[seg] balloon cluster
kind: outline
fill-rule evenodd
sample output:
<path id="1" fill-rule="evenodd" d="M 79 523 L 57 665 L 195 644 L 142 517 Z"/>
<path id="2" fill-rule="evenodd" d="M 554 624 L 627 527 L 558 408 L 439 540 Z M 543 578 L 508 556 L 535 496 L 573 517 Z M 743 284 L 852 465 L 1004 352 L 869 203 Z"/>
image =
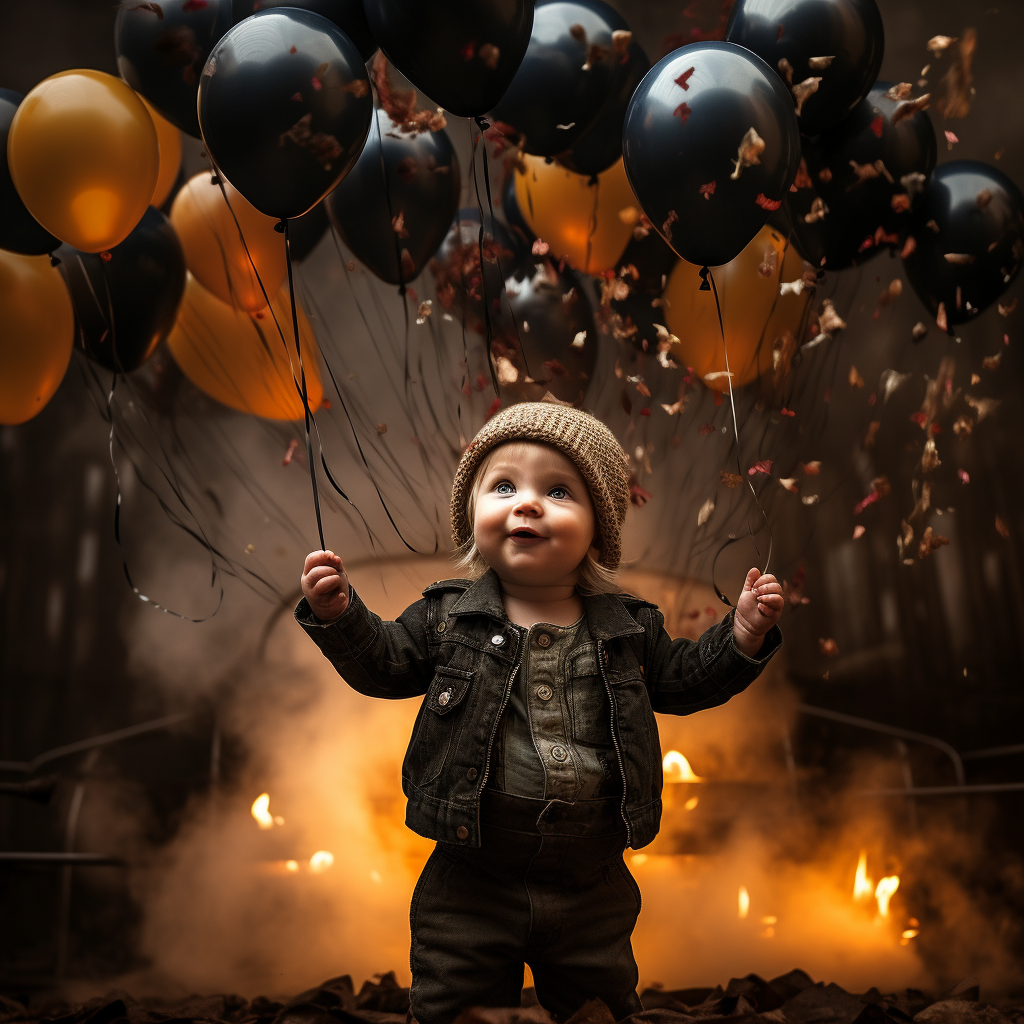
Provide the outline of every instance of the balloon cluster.
<path id="1" fill-rule="evenodd" d="M 876 0 L 735 0 L 724 40 L 684 45 L 652 65 L 621 14 L 600 0 L 164 0 L 119 7 L 113 38 L 120 78 L 81 68 L 50 76 L 25 95 L 0 92 L 0 423 L 18 423 L 39 411 L 58 385 L 75 342 L 93 360 L 119 373 L 135 370 L 165 338 L 192 380 L 221 402 L 264 416 L 308 415 L 322 395 L 312 335 L 288 288 L 291 261 L 307 255 L 330 224 L 358 260 L 401 292 L 430 264 L 442 306 L 488 337 L 494 381 L 524 395 L 546 390 L 565 401 L 579 401 L 593 368 L 596 323 L 582 275 L 594 275 L 616 303 L 627 281 L 664 308 L 672 357 L 718 389 L 764 377 L 800 339 L 817 272 L 852 267 L 884 249 L 901 252 L 909 279 L 942 328 L 951 330 L 996 300 L 1018 271 L 1024 250 L 1024 198 L 1013 182 L 986 164 L 959 161 L 938 168 L 927 100 L 907 83 L 876 82 L 885 43 Z M 459 211 L 462 177 L 443 112 L 472 119 L 509 171 L 501 202 L 507 228 L 489 210 Z M 183 182 L 181 131 L 202 139 L 212 167 Z M 415 92 L 390 85 L 388 61 L 439 107 L 418 111 Z M 648 281 L 630 255 L 638 244 L 651 255 Z M 296 405 L 304 368 L 307 396 Z"/>

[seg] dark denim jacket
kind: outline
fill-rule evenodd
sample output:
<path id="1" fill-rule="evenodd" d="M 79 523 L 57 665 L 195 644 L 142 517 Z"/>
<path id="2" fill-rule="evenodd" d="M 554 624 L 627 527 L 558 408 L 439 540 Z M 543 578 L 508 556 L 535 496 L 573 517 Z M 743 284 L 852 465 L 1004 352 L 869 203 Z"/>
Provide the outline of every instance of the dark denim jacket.
<path id="1" fill-rule="evenodd" d="M 502 603 L 499 580 L 491 569 L 475 582 L 462 579 L 435 582 L 392 623 L 370 612 L 353 589 L 349 606 L 334 623 L 320 623 L 303 598 L 295 609 L 295 617 L 351 687 L 364 695 L 393 699 L 425 695 L 403 765 L 403 789 L 408 798 L 406 823 L 414 831 L 430 839 L 479 847 L 479 796 L 487 782 L 495 733 L 523 654 L 519 631 L 511 627 Z M 782 643 L 777 625 L 768 634 L 757 659 L 746 658 L 733 643 L 732 612 L 696 640 L 670 638 L 658 607 L 630 595 L 596 595 L 583 598 L 590 638 L 567 655 L 569 677 L 600 677 L 610 700 L 613 738 L 623 782 L 622 814 L 631 847 L 642 848 L 656 837 L 661 820 L 662 756 L 654 712 L 683 715 L 717 706 L 749 686 Z"/>

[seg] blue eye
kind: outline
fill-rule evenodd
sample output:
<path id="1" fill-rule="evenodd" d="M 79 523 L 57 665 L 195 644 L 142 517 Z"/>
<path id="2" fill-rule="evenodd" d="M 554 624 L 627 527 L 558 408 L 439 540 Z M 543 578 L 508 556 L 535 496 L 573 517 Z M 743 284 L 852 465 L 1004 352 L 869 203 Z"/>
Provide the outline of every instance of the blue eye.
<path id="1" fill-rule="evenodd" d="M 568 496 L 566 489 L 561 487 L 554 487 L 549 491 L 549 495 L 557 499 L 562 499 Z"/>
<path id="2" fill-rule="evenodd" d="M 495 490 L 498 494 L 510 494 L 514 492 L 513 486 L 507 481 L 501 481 L 496 485 Z"/>

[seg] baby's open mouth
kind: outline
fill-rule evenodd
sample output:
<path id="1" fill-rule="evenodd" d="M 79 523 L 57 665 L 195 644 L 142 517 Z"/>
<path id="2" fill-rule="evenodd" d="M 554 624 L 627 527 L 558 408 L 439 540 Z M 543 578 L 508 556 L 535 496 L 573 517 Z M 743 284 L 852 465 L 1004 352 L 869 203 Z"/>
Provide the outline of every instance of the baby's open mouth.
<path id="1" fill-rule="evenodd" d="M 541 535 L 529 528 L 522 527 L 516 529 L 511 532 L 510 536 L 517 539 L 541 539 Z"/>

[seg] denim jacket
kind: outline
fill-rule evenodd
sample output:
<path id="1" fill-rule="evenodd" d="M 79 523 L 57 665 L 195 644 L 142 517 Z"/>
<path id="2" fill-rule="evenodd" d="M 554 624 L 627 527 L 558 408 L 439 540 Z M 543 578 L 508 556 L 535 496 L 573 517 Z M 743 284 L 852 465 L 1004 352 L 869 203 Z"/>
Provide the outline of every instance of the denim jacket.
<path id="1" fill-rule="evenodd" d="M 320 623 L 304 598 L 295 609 L 295 617 L 350 686 L 366 696 L 394 699 L 424 696 L 402 768 L 403 790 L 408 798 L 406 823 L 414 832 L 434 840 L 470 846 L 480 846 L 479 806 L 481 792 L 487 783 L 496 731 L 524 654 L 520 631 L 511 625 L 504 610 L 498 578 L 492 569 L 475 581 L 456 579 L 434 583 L 392 623 L 368 611 L 353 588 L 347 610 L 333 623 Z M 629 845 L 639 849 L 654 840 L 661 822 L 662 756 L 654 712 L 685 715 L 722 704 L 749 686 L 781 644 L 781 630 L 773 626 L 756 658 L 748 658 L 734 645 L 732 612 L 696 640 L 670 638 L 658 607 L 631 595 L 602 595 L 583 597 L 589 640 L 571 651 L 565 661 L 569 677 L 599 677 L 609 697 L 613 740 L 623 784 L 621 808 Z"/>

